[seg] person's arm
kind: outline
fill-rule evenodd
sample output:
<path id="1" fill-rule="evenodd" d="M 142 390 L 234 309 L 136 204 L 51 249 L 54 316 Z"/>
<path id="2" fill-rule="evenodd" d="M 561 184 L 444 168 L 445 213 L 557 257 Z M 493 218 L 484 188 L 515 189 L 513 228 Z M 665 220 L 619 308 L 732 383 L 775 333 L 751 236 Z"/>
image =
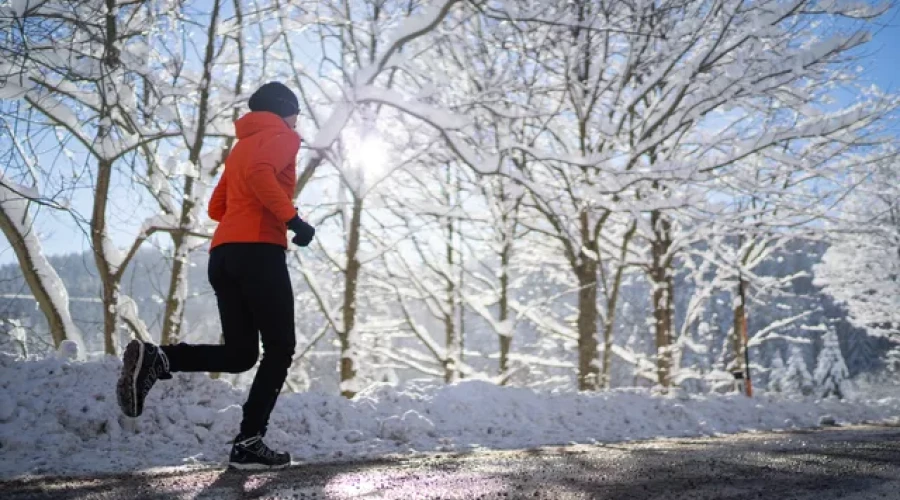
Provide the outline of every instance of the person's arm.
<path id="1" fill-rule="evenodd" d="M 226 184 L 226 177 L 223 175 L 213 191 L 208 207 L 208 214 L 211 219 L 220 223 L 226 211 L 226 195 L 227 191 Z"/>
<path id="2" fill-rule="evenodd" d="M 254 156 L 246 174 L 246 180 L 251 190 L 265 207 L 277 217 L 279 221 L 286 223 L 294 217 L 297 213 L 290 198 L 282 189 L 277 180 L 277 175 L 295 160 L 300 146 L 300 137 L 294 133 L 277 134 L 271 139 L 263 141 Z"/>

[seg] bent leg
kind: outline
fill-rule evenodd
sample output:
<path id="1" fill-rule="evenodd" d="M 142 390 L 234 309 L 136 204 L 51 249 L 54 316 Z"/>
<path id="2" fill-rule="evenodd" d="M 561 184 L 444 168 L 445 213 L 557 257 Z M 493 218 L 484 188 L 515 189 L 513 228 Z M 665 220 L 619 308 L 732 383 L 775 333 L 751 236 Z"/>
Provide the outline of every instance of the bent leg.
<path id="1" fill-rule="evenodd" d="M 210 256 L 208 275 L 216 296 L 223 334 L 224 345 L 194 345 L 182 343 L 160 347 L 168 358 L 170 372 L 212 372 L 241 373 L 250 369 L 258 362 L 259 350 L 259 336 L 255 327 L 250 306 L 244 299 L 241 288 L 240 277 L 233 272 L 234 264 L 243 262 L 240 248 L 227 246 L 214 248 Z"/>

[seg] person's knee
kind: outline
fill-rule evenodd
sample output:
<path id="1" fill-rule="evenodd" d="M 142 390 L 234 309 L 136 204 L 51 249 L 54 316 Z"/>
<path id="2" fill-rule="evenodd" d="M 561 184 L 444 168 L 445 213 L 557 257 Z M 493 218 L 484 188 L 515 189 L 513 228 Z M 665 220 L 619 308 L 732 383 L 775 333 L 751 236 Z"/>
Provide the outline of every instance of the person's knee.
<path id="1" fill-rule="evenodd" d="M 230 360 L 229 364 L 232 369 L 230 373 L 240 373 L 245 372 L 253 368 L 259 360 L 259 351 L 258 347 L 251 348 L 235 349 L 230 352 Z"/>
<path id="2" fill-rule="evenodd" d="M 291 364 L 296 348 L 296 340 L 292 337 L 288 338 L 280 339 L 276 342 L 264 343 L 263 348 L 264 349 L 263 356 L 268 359 L 277 363 L 277 364 L 287 366 Z"/>

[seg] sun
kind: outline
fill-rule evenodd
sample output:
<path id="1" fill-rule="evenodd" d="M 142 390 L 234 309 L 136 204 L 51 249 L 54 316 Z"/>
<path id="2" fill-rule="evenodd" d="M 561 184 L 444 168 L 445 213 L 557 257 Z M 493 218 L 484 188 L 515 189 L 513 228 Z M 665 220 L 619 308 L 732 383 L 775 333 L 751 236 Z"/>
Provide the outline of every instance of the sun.
<path id="1" fill-rule="evenodd" d="M 352 172 L 354 177 L 358 178 L 364 186 L 370 186 L 384 177 L 388 172 L 390 147 L 380 136 L 377 132 L 371 131 L 360 132 L 356 130 L 348 130 L 344 135 L 346 151 L 347 165 Z"/>

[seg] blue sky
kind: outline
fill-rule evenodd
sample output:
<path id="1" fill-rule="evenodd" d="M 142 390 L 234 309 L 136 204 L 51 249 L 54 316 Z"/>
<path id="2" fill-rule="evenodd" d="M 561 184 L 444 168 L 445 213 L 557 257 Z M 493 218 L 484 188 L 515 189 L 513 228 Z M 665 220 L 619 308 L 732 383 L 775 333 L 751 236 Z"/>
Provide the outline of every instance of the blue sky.
<path id="1" fill-rule="evenodd" d="M 885 90 L 896 91 L 900 90 L 900 5 L 894 5 L 890 12 L 880 21 L 881 27 L 874 35 L 874 39 L 866 50 L 870 58 L 864 65 L 867 69 L 865 76 Z"/>
<path id="2" fill-rule="evenodd" d="M 887 91 L 900 91 L 900 7 L 894 6 L 890 12 L 880 20 L 872 42 L 863 51 L 866 57 L 861 63 L 864 68 L 863 81 L 877 85 Z M 112 229 L 111 234 L 115 242 L 121 246 L 129 245 L 142 222 L 151 213 L 138 202 L 142 196 L 142 188 L 133 184 L 130 179 L 119 176 L 115 179 L 108 217 Z M 86 251 L 90 249 L 89 241 L 83 229 L 76 226 L 69 214 L 52 214 L 46 211 L 40 214 L 37 226 L 45 253 L 52 255 Z M 92 198 L 90 191 L 83 191 L 76 194 L 71 203 L 84 217 L 90 217 Z M 15 262 L 15 254 L 4 238 L 0 244 L 0 264 Z"/>

